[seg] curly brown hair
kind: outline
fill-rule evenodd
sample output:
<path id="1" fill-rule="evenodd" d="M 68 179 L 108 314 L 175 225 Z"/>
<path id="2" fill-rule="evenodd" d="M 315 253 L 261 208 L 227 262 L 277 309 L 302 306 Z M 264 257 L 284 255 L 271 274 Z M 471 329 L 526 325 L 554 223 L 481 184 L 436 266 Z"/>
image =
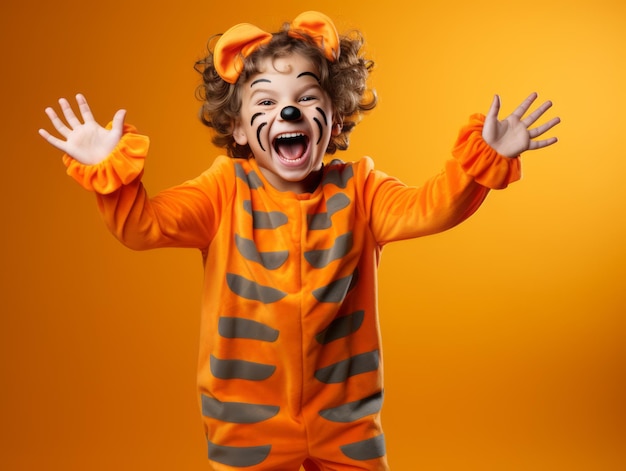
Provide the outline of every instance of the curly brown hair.
<path id="1" fill-rule="evenodd" d="M 367 80 L 374 65 L 373 61 L 365 58 L 362 52 L 364 38 L 360 32 L 355 31 L 340 37 L 340 56 L 334 63 L 328 60 L 313 39 L 305 35 L 295 38 L 288 35 L 289 25 L 285 24 L 279 32 L 274 34 L 270 42 L 261 46 L 244 60 L 244 68 L 239 78 L 235 84 L 226 83 L 218 74 L 213 64 L 213 52 L 210 45 L 208 49 L 208 55 L 196 62 L 195 68 L 202 76 L 202 84 L 198 86 L 196 95 L 202 103 L 200 115 L 201 122 L 215 131 L 213 142 L 216 146 L 225 148 L 229 156 L 240 158 L 251 158 L 252 153 L 248 145 L 237 145 L 232 134 L 233 126 L 239 115 L 241 104 L 241 85 L 258 72 L 263 61 L 268 58 L 280 58 L 295 53 L 307 58 L 318 68 L 320 75 L 320 84 L 332 100 L 335 122 L 342 124 L 342 130 L 339 135 L 332 137 L 326 150 L 326 154 L 333 154 L 338 150 L 346 150 L 349 145 L 349 135 L 362 116 L 362 112 L 371 110 L 377 105 L 377 96 L 375 91 L 367 86 Z"/>

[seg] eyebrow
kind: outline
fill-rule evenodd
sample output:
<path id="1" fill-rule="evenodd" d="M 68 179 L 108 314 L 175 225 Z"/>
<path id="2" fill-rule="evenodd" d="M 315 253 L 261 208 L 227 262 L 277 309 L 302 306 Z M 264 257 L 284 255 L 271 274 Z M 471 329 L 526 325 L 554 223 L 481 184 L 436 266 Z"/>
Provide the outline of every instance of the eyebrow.
<path id="1" fill-rule="evenodd" d="M 310 76 L 314 78 L 319 84 L 320 80 L 320 79 L 315 73 L 306 71 L 301 73 L 296 78 L 300 78 L 304 76 Z M 259 78 L 261 79 L 254 80 L 250 85 L 250 87 L 252 87 L 256 84 L 265 82 L 266 83 L 271 83 L 271 80 L 264 78 Z"/>
<path id="2" fill-rule="evenodd" d="M 250 87 L 251 87 L 258 83 L 263 82 L 271 83 L 272 82 L 268 79 L 261 78 L 261 79 L 254 80 L 250 85 Z"/>
<path id="3" fill-rule="evenodd" d="M 314 78 L 318 83 L 320 82 L 320 78 L 315 74 L 307 71 L 308 72 L 303 72 L 298 75 L 297 78 L 299 78 L 305 76 L 310 76 Z"/>

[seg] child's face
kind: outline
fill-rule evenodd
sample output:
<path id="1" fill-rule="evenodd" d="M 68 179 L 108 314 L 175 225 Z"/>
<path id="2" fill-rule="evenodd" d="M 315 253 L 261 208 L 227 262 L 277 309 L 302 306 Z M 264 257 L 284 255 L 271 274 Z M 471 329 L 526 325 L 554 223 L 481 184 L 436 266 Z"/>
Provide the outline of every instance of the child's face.
<path id="1" fill-rule="evenodd" d="M 334 125 L 331 100 L 318 82 L 318 72 L 309 60 L 297 54 L 277 59 L 267 59 L 263 62 L 259 72 L 242 85 L 242 105 L 239 118 L 234 127 L 233 136 L 236 142 L 241 145 L 248 144 L 265 178 L 279 191 L 310 192 L 317 186 L 319 173 L 330 138 L 341 131 L 341 126 Z"/>

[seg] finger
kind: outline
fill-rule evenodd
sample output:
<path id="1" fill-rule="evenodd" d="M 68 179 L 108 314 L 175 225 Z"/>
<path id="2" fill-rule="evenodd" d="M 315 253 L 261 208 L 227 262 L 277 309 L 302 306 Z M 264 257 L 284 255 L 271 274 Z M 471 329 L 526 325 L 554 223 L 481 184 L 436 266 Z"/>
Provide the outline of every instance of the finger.
<path id="1" fill-rule="evenodd" d="M 81 116 L 84 122 L 95 121 L 95 120 L 85 97 L 81 94 L 76 94 L 76 100 L 78 105 Z"/>
<path id="2" fill-rule="evenodd" d="M 533 129 L 529 130 L 529 135 L 531 139 L 533 139 L 544 134 L 546 132 L 551 129 L 555 126 L 560 123 L 560 118 L 557 117 L 544 124 Z"/>
<path id="3" fill-rule="evenodd" d="M 54 109 L 49 107 L 44 110 L 49 119 L 50 119 L 51 123 L 58 132 L 66 138 L 71 131 L 65 124 L 58 116 Z"/>
<path id="4" fill-rule="evenodd" d="M 486 116 L 486 119 L 493 120 L 497 120 L 501 104 L 500 98 L 499 95 L 495 95 L 493 99 L 489 110 Z"/>
<path id="5" fill-rule="evenodd" d="M 65 118 L 67 122 L 71 128 L 76 128 L 82 124 L 78 119 L 75 114 L 72 108 L 67 99 L 62 98 L 58 100 Z"/>
<path id="6" fill-rule="evenodd" d="M 66 141 L 57 138 L 44 129 L 39 129 L 38 132 L 40 135 L 42 137 L 49 143 L 55 147 L 65 152 L 65 149 Z"/>
<path id="7" fill-rule="evenodd" d="M 52 136 L 47 130 L 43 129 L 39 129 L 38 132 L 41 137 L 48 141 Z"/>
<path id="8" fill-rule="evenodd" d="M 124 121 L 126 113 L 126 110 L 122 109 L 116 112 L 113 118 L 112 123 L 112 129 L 116 131 L 121 133 L 123 131 Z"/>
<path id="9" fill-rule="evenodd" d="M 546 147 L 555 144 L 559 140 L 555 137 L 553 137 L 548 139 L 537 141 L 531 141 L 529 146 L 529 150 L 534 150 Z"/>
<path id="10" fill-rule="evenodd" d="M 527 128 L 531 125 L 541 117 L 548 109 L 552 107 L 552 101 L 546 101 L 539 107 L 525 118 L 521 121 Z"/>
<path id="11" fill-rule="evenodd" d="M 514 116 L 521 120 L 523 116 L 528 110 L 537 97 L 537 93 L 534 92 L 526 98 L 511 114 L 511 116 Z"/>

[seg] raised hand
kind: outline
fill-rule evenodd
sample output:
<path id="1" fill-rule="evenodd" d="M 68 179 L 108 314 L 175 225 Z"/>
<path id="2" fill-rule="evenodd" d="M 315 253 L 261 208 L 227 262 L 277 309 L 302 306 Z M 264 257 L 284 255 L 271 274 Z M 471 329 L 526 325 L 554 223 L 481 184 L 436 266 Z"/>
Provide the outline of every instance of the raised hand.
<path id="1" fill-rule="evenodd" d="M 533 93 L 512 112 L 508 117 L 501 121 L 497 120 L 500 107 L 500 96 L 495 96 L 485 120 L 482 133 L 483 139 L 495 150 L 501 155 L 508 157 L 515 157 L 525 151 L 539 149 L 557 143 L 557 137 L 538 140 L 534 140 L 561 122 L 557 116 L 546 123 L 534 128 L 529 129 L 552 105 L 551 101 L 546 101 L 526 117 L 523 117 L 536 99 L 538 94 Z"/>
<path id="2" fill-rule="evenodd" d="M 49 107 L 44 110 L 50 120 L 52 125 L 63 138 L 57 138 L 44 129 L 40 129 L 39 134 L 52 145 L 82 163 L 88 165 L 97 164 L 106 158 L 113 150 L 121 138 L 124 124 L 125 110 L 120 110 L 115 113 L 110 130 L 103 127 L 95 121 L 89 106 L 84 96 L 78 93 L 76 99 L 81 119 L 76 116 L 68 100 L 61 98 L 59 103 L 65 122 L 59 117 L 53 108 Z"/>

